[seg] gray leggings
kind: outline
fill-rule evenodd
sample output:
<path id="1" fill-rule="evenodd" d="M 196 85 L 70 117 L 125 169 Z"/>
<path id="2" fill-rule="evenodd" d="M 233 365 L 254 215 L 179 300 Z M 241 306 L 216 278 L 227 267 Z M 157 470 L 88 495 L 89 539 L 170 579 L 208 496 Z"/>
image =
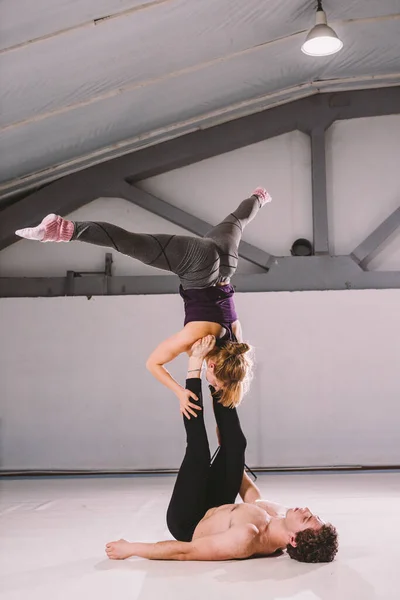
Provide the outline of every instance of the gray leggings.
<path id="1" fill-rule="evenodd" d="M 164 234 L 142 234 L 129 232 L 117 226 L 102 222 L 74 222 L 74 233 L 72 239 L 100 246 L 110 247 L 141 262 L 177 274 L 183 288 L 205 288 L 220 283 L 228 282 L 236 270 L 238 262 L 238 248 L 244 227 L 254 218 L 260 207 L 260 202 L 256 196 L 252 196 L 240 203 L 238 208 L 219 224 L 213 228 L 202 238 L 187 236 Z"/>

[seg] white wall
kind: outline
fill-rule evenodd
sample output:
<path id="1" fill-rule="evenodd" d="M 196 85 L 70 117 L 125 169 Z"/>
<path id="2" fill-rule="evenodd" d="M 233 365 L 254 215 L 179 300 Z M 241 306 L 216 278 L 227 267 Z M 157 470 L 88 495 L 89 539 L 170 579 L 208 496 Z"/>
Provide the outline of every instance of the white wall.
<path id="1" fill-rule="evenodd" d="M 179 296 L 123 297 L 31 299 L 5 299 L 0 301 L 0 329 L 2 333 L 1 390 L 1 469 L 44 468 L 136 469 L 178 467 L 184 448 L 184 435 L 176 398 L 150 377 L 144 367 L 146 356 L 159 341 L 180 327 L 183 318 Z M 398 464 L 400 460 L 400 379 L 399 375 L 400 353 L 400 290 L 370 291 L 237 294 L 237 304 L 244 326 L 245 337 L 254 344 L 257 354 L 257 369 L 251 392 L 239 411 L 249 442 L 247 461 L 250 465 L 267 466 L 349 465 L 358 464 Z M 182 381 L 186 361 L 182 356 L 172 367 L 172 372 Z M 210 403 L 205 401 L 212 443 L 215 439 Z"/>

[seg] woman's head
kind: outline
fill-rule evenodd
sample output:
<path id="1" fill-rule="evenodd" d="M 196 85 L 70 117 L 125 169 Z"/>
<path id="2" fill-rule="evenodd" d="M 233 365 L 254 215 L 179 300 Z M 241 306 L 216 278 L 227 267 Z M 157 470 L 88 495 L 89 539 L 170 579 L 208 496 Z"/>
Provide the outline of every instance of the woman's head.
<path id="1" fill-rule="evenodd" d="M 207 354 L 206 359 L 207 366 L 206 377 L 207 381 L 221 394 L 219 401 L 222 405 L 229 407 L 236 407 L 241 401 L 244 395 L 248 389 L 252 374 L 253 361 L 251 355 L 251 348 L 247 343 L 229 342 L 224 342 L 223 346 L 216 346 Z"/>

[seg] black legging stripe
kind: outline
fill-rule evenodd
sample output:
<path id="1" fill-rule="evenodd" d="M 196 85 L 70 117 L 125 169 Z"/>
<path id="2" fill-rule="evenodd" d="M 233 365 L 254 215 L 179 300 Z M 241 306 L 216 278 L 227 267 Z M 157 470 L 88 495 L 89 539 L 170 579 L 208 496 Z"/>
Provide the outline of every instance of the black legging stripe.
<path id="1" fill-rule="evenodd" d="M 97 225 L 104 233 L 108 238 L 116 251 L 120 252 L 120 251 L 113 239 L 109 234 L 104 226 L 100 223 L 96 223 Z"/>
<path id="2" fill-rule="evenodd" d="M 234 260 L 238 260 L 239 259 L 239 255 L 237 255 L 226 253 L 221 253 L 221 257 L 230 257 L 236 259 Z"/>
<path id="3" fill-rule="evenodd" d="M 241 224 L 238 218 L 233 213 L 232 212 L 230 216 L 233 216 L 236 220 L 238 222 L 233 222 L 232 225 L 234 225 L 239 228 L 242 233 L 243 230 Z"/>
<path id="4" fill-rule="evenodd" d="M 158 259 L 161 255 L 162 254 L 163 254 L 168 265 L 170 271 L 172 271 L 168 258 L 165 252 L 166 249 L 168 245 L 175 236 L 173 234 L 168 241 L 165 245 L 166 246 L 162 246 L 160 242 L 155 236 L 151 234 L 146 234 L 148 235 L 156 241 L 159 245 L 161 249 L 161 250 L 158 256 L 150 263 L 148 263 L 149 266 L 153 265 Z"/>

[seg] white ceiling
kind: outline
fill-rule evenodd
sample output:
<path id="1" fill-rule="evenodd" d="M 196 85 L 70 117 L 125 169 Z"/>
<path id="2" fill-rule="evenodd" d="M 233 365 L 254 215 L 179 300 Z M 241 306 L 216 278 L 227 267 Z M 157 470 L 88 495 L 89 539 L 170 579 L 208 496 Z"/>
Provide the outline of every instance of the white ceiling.
<path id="1" fill-rule="evenodd" d="M 300 47 L 306 32 L 314 23 L 315 0 L 34 0 L 2 0 L 0 4 L 0 194 L 7 195 L 22 177 L 37 183 L 132 150 L 270 106 L 322 91 L 400 84 L 400 0 L 325 0 L 323 4 L 331 24 L 344 42 L 344 48 L 337 56 L 313 58 L 301 54 Z"/>

